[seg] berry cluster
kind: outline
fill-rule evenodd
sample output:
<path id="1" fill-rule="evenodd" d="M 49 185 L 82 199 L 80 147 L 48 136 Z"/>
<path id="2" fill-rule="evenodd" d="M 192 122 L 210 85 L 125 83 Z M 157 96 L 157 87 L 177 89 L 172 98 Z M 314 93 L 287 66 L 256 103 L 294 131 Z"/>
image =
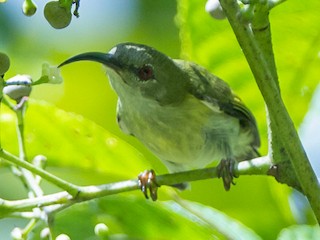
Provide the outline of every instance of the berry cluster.
<path id="1" fill-rule="evenodd" d="M 79 17 L 78 8 L 79 10 L 80 0 L 59 0 L 57 1 L 51 1 L 46 4 L 44 8 L 44 15 L 46 19 L 53 28 L 57 29 L 61 29 L 67 27 L 70 23 L 72 18 L 72 14 L 71 12 L 73 4 L 75 4 L 75 8 L 73 12 L 73 16 Z M 37 6 L 33 0 L 24 0 L 23 4 L 22 5 L 22 9 L 23 13 L 27 16 L 31 16 L 35 14 L 37 10 Z M 7 0 L 2 0 L 0 2 L 4 2 Z"/>

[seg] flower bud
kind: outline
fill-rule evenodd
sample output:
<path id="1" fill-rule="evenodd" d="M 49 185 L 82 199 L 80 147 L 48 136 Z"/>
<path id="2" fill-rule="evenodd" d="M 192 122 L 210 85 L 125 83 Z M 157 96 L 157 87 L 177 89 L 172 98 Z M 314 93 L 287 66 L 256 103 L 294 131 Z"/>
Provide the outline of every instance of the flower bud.
<path id="1" fill-rule="evenodd" d="M 33 159 L 32 163 L 37 167 L 43 169 L 44 169 L 47 164 L 47 157 L 43 155 L 36 155 Z"/>
<path id="2" fill-rule="evenodd" d="M 7 95 L 12 99 L 17 101 L 18 102 L 24 97 L 30 95 L 32 88 L 31 89 L 32 80 L 30 76 L 28 75 L 17 75 L 7 80 L 5 84 L 7 85 L 3 88 L 3 93 Z"/>
<path id="3" fill-rule="evenodd" d="M 55 84 L 59 84 L 63 82 L 63 80 L 60 74 L 60 69 L 56 68 L 58 67 L 51 66 L 47 63 L 44 63 L 42 66 L 42 76 L 47 76 L 48 78 L 48 83 Z"/>
<path id="4" fill-rule="evenodd" d="M 16 227 L 11 231 L 11 235 L 12 239 L 16 240 L 20 240 L 24 239 L 22 237 L 23 233 L 22 235 L 22 229 L 21 229 L 17 227 Z"/>
<path id="5" fill-rule="evenodd" d="M 208 0 L 205 7 L 206 12 L 210 13 L 211 16 L 216 19 L 221 20 L 226 18 L 225 14 L 220 4 L 219 0 Z"/>
<path id="6" fill-rule="evenodd" d="M 106 224 L 102 223 L 98 223 L 95 227 L 94 230 L 95 234 L 100 237 L 103 237 L 108 236 L 109 232 L 109 229 Z"/>
<path id="7" fill-rule="evenodd" d="M 70 237 L 67 235 L 65 234 L 61 234 L 57 236 L 56 239 L 57 240 L 70 240 Z"/>
<path id="8" fill-rule="evenodd" d="M 40 233 L 40 238 L 43 239 L 49 239 L 50 237 L 50 230 L 47 226 L 46 228 L 42 229 Z"/>

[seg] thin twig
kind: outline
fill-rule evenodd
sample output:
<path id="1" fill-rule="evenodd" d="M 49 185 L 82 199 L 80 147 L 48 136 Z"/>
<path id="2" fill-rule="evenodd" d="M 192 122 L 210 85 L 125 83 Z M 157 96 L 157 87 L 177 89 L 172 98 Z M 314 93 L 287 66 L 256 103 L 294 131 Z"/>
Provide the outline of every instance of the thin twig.
<path id="1" fill-rule="evenodd" d="M 28 199 L 16 200 L 11 201 L 2 199 L 0 199 L 0 209 L 1 217 L 9 215 L 13 213 L 29 211 L 36 207 L 41 208 L 46 207 L 46 213 L 55 212 L 61 210 L 76 203 L 111 195 L 140 189 L 140 185 L 138 179 L 130 180 L 94 186 L 89 186 L 79 187 L 79 192 L 75 197 L 65 191 Z M 200 169 L 189 171 L 169 174 L 159 175 L 157 176 L 156 181 L 159 186 L 163 185 L 172 186 L 180 183 L 213 178 L 217 178 L 217 170 L 216 166 L 211 168 Z M 247 161 L 243 161 L 236 165 L 235 173 L 241 175 L 268 175 L 269 170 L 271 167 L 271 162 L 268 156 L 264 156 Z"/>
<path id="2" fill-rule="evenodd" d="M 37 167 L 30 163 L 22 160 L 19 158 L 3 149 L 0 149 L 0 159 L 20 167 L 28 170 L 34 174 L 35 174 L 41 177 L 51 183 L 70 193 L 73 197 L 77 195 L 79 191 L 79 187 L 64 180 L 38 167 Z"/>

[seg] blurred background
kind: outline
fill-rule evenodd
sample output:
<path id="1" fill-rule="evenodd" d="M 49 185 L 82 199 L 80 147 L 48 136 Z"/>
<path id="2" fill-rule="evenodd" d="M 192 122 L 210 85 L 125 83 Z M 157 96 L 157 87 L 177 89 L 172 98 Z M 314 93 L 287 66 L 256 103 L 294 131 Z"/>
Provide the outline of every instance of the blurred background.
<path id="1" fill-rule="evenodd" d="M 34 16 L 28 18 L 21 13 L 21 1 L 10 0 L 0 5 L 0 51 L 10 56 L 11 66 L 5 77 L 5 80 L 18 74 L 30 74 L 35 80 L 41 76 L 41 66 L 45 61 L 52 65 L 57 65 L 69 57 L 83 52 L 94 51 L 107 52 L 115 45 L 121 42 L 135 42 L 150 45 L 173 58 L 185 58 L 205 66 L 218 76 L 227 81 L 255 115 L 259 124 L 262 142 L 261 153 L 267 154 L 267 135 L 264 104 L 249 69 L 227 21 L 217 21 L 204 11 L 206 1 L 180 1 L 164 0 L 160 1 L 136 0 L 81 1 L 78 19 L 74 17 L 68 27 L 60 30 L 54 29 L 48 24 L 43 15 L 44 1 L 37 1 L 38 9 Z M 291 0 L 275 8 L 270 15 L 276 59 L 283 96 L 289 111 L 297 127 L 303 124 L 300 130 L 308 153 L 314 162 L 315 169 L 320 172 L 319 155 L 319 107 L 318 94 L 312 97 L 319 81 L 320 19 L 319 15 L 320 3 L 315 0 L 301 3 L 297 0 Z M 225 192 L 219 180 L 209 180 L 192 183 L 192 189 L 178 194 L 184 198 L 214 207 L 247 225 L 265 239 L 273 239 L 285 227 L 298 223 L 315 223 L 302 211 L 292 212 L 289 201 L 293 202 L 290 187 L 278 184 L 273 178 L 258 176 L 243 176 L 236 180 L 237 184 L 229 192 Z M 60 85 L 42 85 L 34 88 L 31 97 L 34 99 L 48 102 L 63 110 L 81 115 L 132 145 L 147 159 L 146 166 L 151 166 L 159 173 L 166 173 L 165 167 L 137 141 L 133 138 L 125 135 L 120 131 L 116 123 L 116 96 L 110 87 L 104 69 L 99 63 L 80 62 L 64 67 L 61 71 L 65 82 Z M 20 196 L 19 192 L 11 189 L 22 189 L 4 168 L 2 175 L 7 181 L 0 180 L 0 197 L 16 199 Z M 73 173 L 71 168 L 56 169 L 52 165 L 52 170 L 76 183 L 79 179 L 79 173 Z M 81 184 L 103 183 L 102 179 L 94 179 L 89 172 L 81 172 Z M 0 229 L 17 224 L 16 219 L 11 222 L 0 220 Z M 165 195 L 162 200 L 171 198 Z M 2 142 L 6 142 L 3 135 Z M 53 130 L 56 124 L 52 123 Z"/>

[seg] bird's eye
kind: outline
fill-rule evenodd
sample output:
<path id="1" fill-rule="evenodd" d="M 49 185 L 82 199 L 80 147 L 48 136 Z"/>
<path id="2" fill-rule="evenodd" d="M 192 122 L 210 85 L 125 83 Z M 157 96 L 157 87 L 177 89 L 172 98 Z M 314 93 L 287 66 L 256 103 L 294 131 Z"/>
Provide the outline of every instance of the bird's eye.
<path id="1" fill-rule="evenodd" d="M 153 67 L 151 65 L 145 64 L 147 65 L 144 65 L 140 68 L 138 72 L 138 77 L 139 75 L 140 80 L 145 81 L 146 81 L 150 79 L 154 78 L 154 74 Z"/>

